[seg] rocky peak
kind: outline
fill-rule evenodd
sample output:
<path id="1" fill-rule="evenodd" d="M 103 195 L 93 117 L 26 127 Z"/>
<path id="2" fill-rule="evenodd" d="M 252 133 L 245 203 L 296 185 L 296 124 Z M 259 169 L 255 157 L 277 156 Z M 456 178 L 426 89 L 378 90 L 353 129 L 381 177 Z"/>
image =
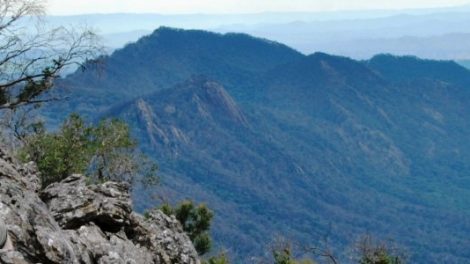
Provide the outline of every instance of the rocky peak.
<path id="1" fill-rule="evenodd" d="M 130 198 L 129 185 L 122 183 L 87 184 L 86 178 L 81 175 L 73 175 L 61 182 L 53 184 L 42 191 L 39 183 L 38 174 L 33 164 L 19 165 L 0 149 L 0 218 L 5 222 L 14 250 L 0 250 L 0 263 L 146 263 L 179 263 L 196 264 L 200 263 L 196 252 L 190 240 L 183 231 L 179 222 L 157 210 L 153 211 L 145 218 L 133 212 Z"/>
<path id="2" fill-rule="evenodd" d="M 250 128 L 248 121 L 241 109 L 222 85 L 203 76 L 194 76 L 188 80 L 174 87 L 157 92 L 111 109 L 108 113 L 109 116 L 119 116 L 133 125 L 134 129 L 138 130 L 137 134 L 148 141 L 145 145 L 154 149 L 167 150 L 166 156 L 176 158 L 186 146 L 197 144 L 193 140 L 196 135 L 195 130 L 202 131 L 209 128 L 228 127 L 234 131 Z"/>
<path id="3" fill-rule="evenodd" d="M 239 124 L 246 125 L 247 121 L 242 112 L 232 97 L 228 93 L 223 86 L 202 76 L 193 77 L 183 85 L 192 89 L 193 95 L 192 102 L 198 105 L 198 111 L 202 114 L 210 115 L 211 112 L 218 112 L 223 116 Z"/>

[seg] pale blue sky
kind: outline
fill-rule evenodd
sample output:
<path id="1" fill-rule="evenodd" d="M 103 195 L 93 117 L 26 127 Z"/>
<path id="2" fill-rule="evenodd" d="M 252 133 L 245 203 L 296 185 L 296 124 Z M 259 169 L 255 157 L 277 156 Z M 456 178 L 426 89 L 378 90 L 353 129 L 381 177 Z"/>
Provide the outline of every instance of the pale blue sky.
<path id="1" fill-rule="evenodd" d="M 422 8 L 441 7 L 461 5 L 469 3 L 469 0 L 48 0 L 48 13 L 56 15 L 81 14 L 88 13 L 160 13 L 165 14 L 188 13 L 247 13 L 270 12 L 311 11 L 356 10 L 373 9 L 393 9 Z"/>

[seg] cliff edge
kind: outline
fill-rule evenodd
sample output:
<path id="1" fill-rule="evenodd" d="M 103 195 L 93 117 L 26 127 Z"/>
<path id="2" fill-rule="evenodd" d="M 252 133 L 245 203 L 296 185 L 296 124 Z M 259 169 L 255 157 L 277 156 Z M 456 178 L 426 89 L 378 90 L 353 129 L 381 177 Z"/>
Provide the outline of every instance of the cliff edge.
<path id="1" fill-rule="evenodd" d="M 112 263 L 160 263 L 169 264 L 173 263 L 200 264 L 196 250 L 176 219 L 165 215 L 156 209 L 145 217 L 133 212 L 129 185 L 123 183 L 109 182 L 102 184 L 87 184 L 86 177 L 79 175 L 73 175 L 61 182 L 53 184 L 42 190 L 40 184 L 38 173 L 33 164 L 19 165 L 0 148 L 0 219 L 4 220 L 11 248 L 0 249 L 0 263 L 97 263 L 101 264 Z"/>

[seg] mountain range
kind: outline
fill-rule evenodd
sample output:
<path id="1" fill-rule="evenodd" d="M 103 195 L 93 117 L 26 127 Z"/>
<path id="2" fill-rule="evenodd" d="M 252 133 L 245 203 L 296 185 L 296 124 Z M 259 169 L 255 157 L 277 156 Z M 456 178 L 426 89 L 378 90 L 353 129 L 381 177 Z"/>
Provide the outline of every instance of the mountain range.
<path id="1" fill-rule="evenodd" d="M 134 42 L 145 35 L 150 34 L 155 28 L 165 25 L 179 28 L 208 30 L 221 33 L 234 32 L 242 32 L 254 36 L 274 40 L 288 45 L 306 54 L 317 52 L 322 52 L 350 57 L 356 59 L 369 59 L 378 53 L 390 53 L 396 55 L 412 55 L 430 59 L 441 59 L 466 60 L 470 58 L 470 53 L 468 49 L 470 21 L 470 5 L 456 7 L 420 9 L 317 12 L 272 13 L 242 14 L 181 14 L 177 15 L 151 14 L 94 14 L 70 16 L 48 16 L 46 19 L 51 26 L 73 25 L 79 27 L 89 25 L 102 37 L 104 45 L 111 51 L 123 47 L 126 43 Z"/>
<path id="2" fill-rule="evenodd" d="M 267 244 L 278 234 L 307 245 L 319 245 L 327 236 L 330 247 L 347 263 L 355 241 L 362 235 L 367 233 L 383 239 L 392 239 L 407 252 L 412 263 L 465 263 L 470 261 L 470 176 L 469 106 L 470 94 L 470 71 L 452 61 L 437 61 L 387 55 L 378 55 L 363 61 L 320 53 L 305 55 L 283 44 L 242 34 L 221 34 L 195 30 L 182 30 L 163 27 L 103 58 L 104 67 L 95 72 L 93 65 L 86 71 L 78 71 L 61 80 L 58 85 L 68 92 L 71 98 L 45 112 L 54 122 L 60 122 L 57 113 L 80 112 L 91 120 L 107 117 L 119 117 L 129 123 L 143 150 L 159 162 L 163 186 L 150 192 L 138 188 L 133 196 L 136 210 L 141 211 L 156 205 L 151 197 L 162 195 L 173 202 L 187 197 L 206 203 L 216 212 L 213 234 L 218 245 L 227 250 L 237 263 L 244 263 L 265 253 Z"/>

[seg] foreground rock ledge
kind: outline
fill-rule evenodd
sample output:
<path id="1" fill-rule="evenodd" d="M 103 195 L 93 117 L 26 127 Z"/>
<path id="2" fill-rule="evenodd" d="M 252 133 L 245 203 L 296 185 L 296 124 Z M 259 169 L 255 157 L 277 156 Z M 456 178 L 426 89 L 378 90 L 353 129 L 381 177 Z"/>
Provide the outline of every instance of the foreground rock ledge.
<path id="1" fill-rule="evenodd" d="M 33 164 L 18 165 L 0 149 L 0 217 L 5 220 L 15 251 L 0 250 L 0 263 L 125 263 L 166 263 L 200 264 L 198 256 L 191 242 L 176 219 L 168 217 L 159 211 L 153 211 L 146 219 L 132 211 L 129 188 L 127 184 L 110 182 L 98 185 L 87 185 L 85 177 L 78 175 L 74 175 L 41 191 L 38 176 Z"/>

